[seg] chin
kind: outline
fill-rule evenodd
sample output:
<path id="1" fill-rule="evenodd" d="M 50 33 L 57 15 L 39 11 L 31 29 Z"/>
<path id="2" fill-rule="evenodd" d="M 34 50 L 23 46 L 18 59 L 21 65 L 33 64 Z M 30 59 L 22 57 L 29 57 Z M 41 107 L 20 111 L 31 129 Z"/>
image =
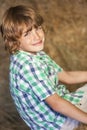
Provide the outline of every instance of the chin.
<path id="1" fill-rule="evenodd" d="M 36 50 L 36 53 L 42 51 L 44 49 L 38 49 L 40 50 Z"/>
<path id="2" fill-rule="evenodd" d="M 39 51 L 43 50 L 44 48 L 44 46 L 39 46 L 39 48 L 38 46 L 36 50 Z"/>

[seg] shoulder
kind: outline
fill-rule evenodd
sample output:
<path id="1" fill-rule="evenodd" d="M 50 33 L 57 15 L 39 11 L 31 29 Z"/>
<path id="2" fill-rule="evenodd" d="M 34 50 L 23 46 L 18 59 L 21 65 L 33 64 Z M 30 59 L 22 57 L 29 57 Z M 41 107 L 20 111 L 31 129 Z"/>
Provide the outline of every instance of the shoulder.
<path id="1" fill-rule="evenodd" d="M 24 70 L 29 67 L 33 60 L 32 61 L 32 57 L 27 54 L 19 52 L 20 53 L 15 54 L 10 56 L 10 71 L 14 71 L 15 73 L 22 72 L 20 71 Z"/>
<path id="2" fill-rule="evenodd" d="M 15 54 L 10 56 L 10 62 L 12 63 L 14 63 L 17 64 L 15 63 L 24 64 L 26 63 L 26 64 L 32 61 L 33 59 L 33 57 L 27 53 L 25 52 L 19 51 L 21 52 L 19 52 Z"/>

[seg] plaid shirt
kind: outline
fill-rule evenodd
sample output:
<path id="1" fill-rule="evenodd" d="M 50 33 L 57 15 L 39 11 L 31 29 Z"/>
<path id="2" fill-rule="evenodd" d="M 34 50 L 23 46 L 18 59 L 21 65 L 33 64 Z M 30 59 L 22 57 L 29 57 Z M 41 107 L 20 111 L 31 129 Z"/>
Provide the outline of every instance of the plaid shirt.
<path id="1" fill-rule="evenodd" d="M 64 85 L 60 85 L 58 79 L 58 72 L 62 71 L 62 68 L 55 63 L 49 56 L 44 53 L 46 52 L 40 52 L 35 55 L 22 51 L 20 51 L 16 54 L 11 56 L 10 71 L 10 90 L 18 111 L 21 117 L 32 130 L 60 130 L 60 129 L 64 123 L 67 118 L 67 117 L 55 111 L 47 104 L 46 105 L 45 99 L 49 96 L 55 93 L 56 93 L 65 99 L 76 105 L 81 99 L 83 95 L 83 92 L 79 91 L 81 92 L 69 93 L 68 89 L 67 91 Z"/>

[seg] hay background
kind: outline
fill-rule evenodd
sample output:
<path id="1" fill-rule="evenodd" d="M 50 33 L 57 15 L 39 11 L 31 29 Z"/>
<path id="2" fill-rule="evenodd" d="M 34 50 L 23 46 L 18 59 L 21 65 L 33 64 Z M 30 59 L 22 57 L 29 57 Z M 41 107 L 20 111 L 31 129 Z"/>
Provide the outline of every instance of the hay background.
<path id="1" fill-rule="evenodd" d="M 46 22 L 47 29 L 45 47 L 45 51 L 61 66 L 66 70 L 87 70 L 87 0 L 0 0 L 0 23 L 4 12 L 8 7 L 13 6 L 19 4 L 27 4 L 32 6 L 36 8 L 41 13 L 44 18 Z M 8 75 L 9 63 L 9 59 L 8 54 L 4 51 L 4 47 L 1 36 L 0 37 L 0 130 L 26 130 L 30 130 L 20 118 L 16 110 L 10 95 L 9 90 L 9 85 L 8 80 L 9 82 Z M 87 130 L 87 125 L 85 125 L 81 124 L 81 126 L 76 130 Z M 69 87 L 70 90 L 74 90 L 82 84 L 78 85 L 74 85 Z"/>

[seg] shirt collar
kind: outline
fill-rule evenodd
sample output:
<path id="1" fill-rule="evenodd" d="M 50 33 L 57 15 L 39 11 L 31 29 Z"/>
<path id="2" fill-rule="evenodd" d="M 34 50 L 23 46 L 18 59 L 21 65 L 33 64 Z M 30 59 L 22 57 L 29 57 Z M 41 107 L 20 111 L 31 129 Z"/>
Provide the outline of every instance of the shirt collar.
<path id="1" fill-rule="evenodd" d="M 18 53 L 21 53 L 29 56 L 33 58 L 35 57 L 36 58 L 44 57 L 43 56 L 45 53 L 42 51 L 40 51 L 35 54 L 21 50 L 19 50 Z"/>

